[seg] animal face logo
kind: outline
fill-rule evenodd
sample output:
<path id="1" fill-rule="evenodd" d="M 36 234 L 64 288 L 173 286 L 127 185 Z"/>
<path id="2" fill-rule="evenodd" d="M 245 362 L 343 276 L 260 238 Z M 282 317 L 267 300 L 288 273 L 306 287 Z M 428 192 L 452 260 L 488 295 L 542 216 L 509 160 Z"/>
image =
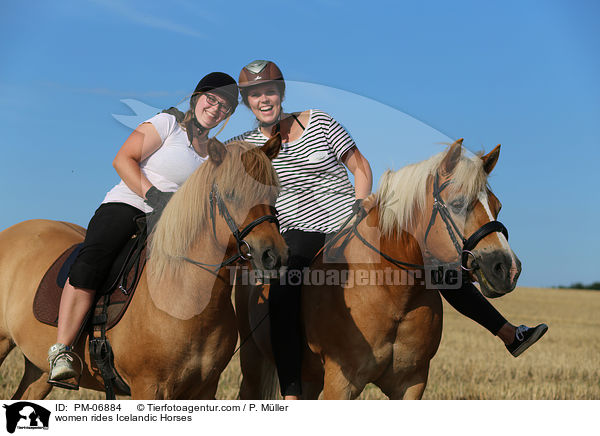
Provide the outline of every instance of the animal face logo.
<path id="1" fill-rule="evenodd" d="M 50 411 L 36 404 L 24 401 L 2 406 L 6 409 L 6 426 L 8 433 L 13 433 L 17 428 L 22 429 L 48 429 L 50 415 Z"/>

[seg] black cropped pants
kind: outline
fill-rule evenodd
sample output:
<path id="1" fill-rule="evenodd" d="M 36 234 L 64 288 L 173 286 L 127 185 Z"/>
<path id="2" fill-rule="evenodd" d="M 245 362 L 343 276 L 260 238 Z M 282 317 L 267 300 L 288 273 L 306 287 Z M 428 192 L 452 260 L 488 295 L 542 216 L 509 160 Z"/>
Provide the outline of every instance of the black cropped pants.
<path id="1" fill-rule="evenodd" d="M 140 210 L 125 203 L 104 203 L 97 209 L 89 224 L 83 245 L 69 272 L 69 281 L 74 287 L 98 291 L 106 279 L 112 265 L 119 253 L 126 243 L 138 230 L 134 218 L 144 213 Z"/>

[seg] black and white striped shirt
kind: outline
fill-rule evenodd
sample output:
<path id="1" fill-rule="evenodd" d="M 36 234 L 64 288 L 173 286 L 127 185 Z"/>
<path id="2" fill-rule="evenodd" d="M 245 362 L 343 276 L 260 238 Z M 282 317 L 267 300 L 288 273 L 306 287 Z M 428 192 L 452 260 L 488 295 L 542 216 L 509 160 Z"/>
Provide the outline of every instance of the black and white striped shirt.
<path id="1" fill-rule="evenodd" d="M 281 192 L 276 204 L 279 215 L 282 233 L 292 229 L 330 233 L 337 231 L 341 221 L 349 216 L 355 196 L 354 188 L 349 180 L 347 171 L 341 161 L 342 156 L 356 144 L 347 131 L 327 113 L 317 110 L 310 110 L 309 121 L 301 137 L 294 141 L 282 144 L 281 152 L 273 161 L 273 165 L 279 177 L 281 185 Z M 258 128 L 247 132 L 230 140 L 243 140 L 259 146 L 264 144 L 268 139 Z"/>

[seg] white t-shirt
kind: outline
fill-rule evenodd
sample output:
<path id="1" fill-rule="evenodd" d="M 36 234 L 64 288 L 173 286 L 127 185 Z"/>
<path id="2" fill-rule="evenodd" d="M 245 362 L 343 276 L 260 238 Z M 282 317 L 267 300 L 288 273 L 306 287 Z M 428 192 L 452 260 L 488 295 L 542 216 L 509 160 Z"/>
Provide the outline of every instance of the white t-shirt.
<path id="1" fill-rule="evenodd" d="M 207 158 L 197 154 L 190 142 L 186 133 L 179 125 L 173 115 L 160 113 L 146 121 L 154 126 L 163 142 L 160 148 L 140 163 L 141 172 L 156 188 L 164 192 L 175 192 L 187 179 Z M 152 208 L 148 205 L 122 181 L 107 193 L 102 203 L 122 202 L 135 207 L 146 213 L 152 212 Z"/>
<path id="2" fill-rule="evenodd" d="M 356 145 L 347 131 L 327 113 L 317 110 L 311 110 L 309 120 L 301 137 L 294 141 L 283 144 L 278 156 L 273 160 L 273 165 L 280 179 L 281 191 L 276 203 L 282 233 L 293 229 L 316 232 L 331 233 L 337 231 L 341 221 L 349 216 L 355 199 L 355 192 L 341 159 L 345 153 Z M 228 140 L 243 140 L 259 146 L 264 144 L 268 139 L 258 128 Z"/>

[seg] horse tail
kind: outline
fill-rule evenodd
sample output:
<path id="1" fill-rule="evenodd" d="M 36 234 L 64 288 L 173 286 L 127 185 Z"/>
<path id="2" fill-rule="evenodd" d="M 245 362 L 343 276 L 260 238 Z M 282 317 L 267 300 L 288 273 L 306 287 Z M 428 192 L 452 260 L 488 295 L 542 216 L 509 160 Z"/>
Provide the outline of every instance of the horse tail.
<path id="1" fill-rule="evenodd" d="M 276 367 L 269 359 L 263 358 L 261 368 L 260 394 L 260 398 L 264 400 L 270 400 L 279 399 L 279 384 Z"/>
<path id="2" fill-rule="evenodd" d="M 279 384 L 275 365 L 270 356 L 270 341 L 268 313 L 268 307 L 264 304 L 259 304 L 259 301 L 264 302 L 267 298 L 262 287 L 254 287 L 241 283 L 240 278 L 236 273 L 235 294 L 235 305 L 241 342 L 239 347 L 240 365 L 242 377 L 238 398 L 244 400 L 267 400 L 279 398 Z"/>
<path id="3" fill-rule="evenodd" d="M 279 383 L 276 368 L 273 362 L 261 352 L 254 341 L 250 338 L 240 350 L 241 382 L 238 399 L 247 400 L 268 400 L 279 399 Z"/>

